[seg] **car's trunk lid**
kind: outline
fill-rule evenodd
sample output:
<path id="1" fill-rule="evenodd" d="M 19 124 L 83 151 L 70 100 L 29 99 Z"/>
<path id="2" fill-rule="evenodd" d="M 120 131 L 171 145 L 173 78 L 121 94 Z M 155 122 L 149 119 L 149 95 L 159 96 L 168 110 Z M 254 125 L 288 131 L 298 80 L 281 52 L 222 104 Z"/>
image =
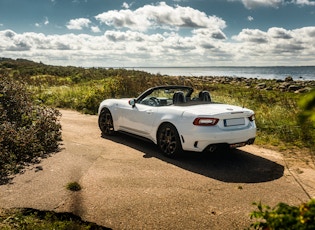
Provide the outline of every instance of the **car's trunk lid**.
<path id="1" fill-rule="evenodd" d="M 244 117 L 249 116 L 253 113 L 251 110 L 237 106 L 225 104 L 220 104 L 212 103 L 214 104 L 209 104 L 195 105 L 184 107 L 185 113 L 191 113 L 197 116 L 213 116 L 223 118 L 229 117 L 227 118 L 236 117 Z"/>

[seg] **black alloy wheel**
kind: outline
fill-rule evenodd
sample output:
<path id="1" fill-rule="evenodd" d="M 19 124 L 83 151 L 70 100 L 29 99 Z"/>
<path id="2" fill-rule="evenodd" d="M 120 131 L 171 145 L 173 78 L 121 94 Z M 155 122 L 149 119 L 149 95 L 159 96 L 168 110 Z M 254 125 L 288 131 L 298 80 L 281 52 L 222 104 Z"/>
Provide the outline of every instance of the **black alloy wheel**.
<path id="1" fill-rule="evenodd" d="M 107 108 L 103 109 L 102 109 L 101 113 L 100 113 L 98 121 L 99 127 L 102 132 L 103 136 L 104 135 L 110 136 L 115 134 L 113 120 L 112 116 L 110 112 Z"/>
<path id="2" fill-rule="evenodd" d="M 157 143 L 159 148 L 165 156 L 170 157 L 174 157 L 183 150 L 182 149 L 180 138 L 178 133 L 176 129 L 172 124 L 167 123 L 162 125 L 159 129 L 157 136 Z"/>

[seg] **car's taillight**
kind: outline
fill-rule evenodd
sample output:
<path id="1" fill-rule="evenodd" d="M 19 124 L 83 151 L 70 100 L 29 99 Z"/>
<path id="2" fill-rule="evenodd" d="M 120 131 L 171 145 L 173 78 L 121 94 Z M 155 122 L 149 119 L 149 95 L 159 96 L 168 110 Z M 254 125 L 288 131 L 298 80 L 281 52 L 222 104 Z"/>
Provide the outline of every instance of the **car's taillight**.
<path id="1" fill-rule="evenodd" d="M 220 119 L 214 118 L 196 118 L 193 123 L 194 125 L 201 126 L 213 126 L 217 124 L 219 120 Z"/>
<path id="2" fill-rule="evenodd" d="M 250 121 L 254 121 L 255 119 L 255 114 L 254 114 L 250 116 L 249 119 Z"/>

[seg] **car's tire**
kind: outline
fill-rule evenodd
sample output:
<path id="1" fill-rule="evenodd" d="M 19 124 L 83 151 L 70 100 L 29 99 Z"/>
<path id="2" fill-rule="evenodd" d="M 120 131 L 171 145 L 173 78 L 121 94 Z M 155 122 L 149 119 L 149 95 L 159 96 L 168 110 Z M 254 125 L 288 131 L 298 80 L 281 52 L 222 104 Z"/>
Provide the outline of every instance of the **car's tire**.
<path id="1" fill-rule="evenodd" d="M 114 127 L 113 119 L 111 114 L 109 110 L 106 108 L 105 108 L 101 110 L 98 120 L 98 124 L 101 131 L 102 131 L 102 135 L 109 136 L 111 136 L 115 134 Z"/>
<path id="2" fill-rule="evenodd" d="M 173 158 L 181 152 L 182 152 L 182 147 L 179 135 L 175 126 L 169 123 L 164 123 L 166 124 L 162 124 L 158 130 L 157 137 L 157 144 L 160 150 L 164 155 L 168 157 Z"/>

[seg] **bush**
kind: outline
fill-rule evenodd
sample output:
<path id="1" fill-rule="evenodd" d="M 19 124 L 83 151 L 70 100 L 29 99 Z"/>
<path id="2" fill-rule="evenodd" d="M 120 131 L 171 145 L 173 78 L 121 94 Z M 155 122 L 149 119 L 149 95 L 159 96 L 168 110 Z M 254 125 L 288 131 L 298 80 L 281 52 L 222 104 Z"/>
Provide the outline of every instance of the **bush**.
<path id="1" fill-rule="evenodd" d="M 269 229 L 267 230 L 277 229 L 308 230 L 315 229 L 315 200 L 313 199 L 308 202 L 309 203 L 304 203 L 298 206 L 291 206 L 287 204 L 283 203 L 279 203 L 277 206 L 272 209 L 268 206 L 265 206 L 260 203 L 253 203 L 258 206 L 258 211 L 251 212 L 251 218 L 255 218 L 259 220 L 250 226 L 254 229 Z"/>
<path id="2" fill-rule="evenodd" d="M 66 186 L 67 189 L 71 191 L 80 191 L 82 189 L 81 185 L 77 182 L 69 182 Z"/>
<path id="3" fill-rule="evenodd" d="M 20 209 L 0 209 L 0 229 L 10 230 L 14 230 L 18 229 L 22 230 L 38 230 L 47 229 L 70 230 L 105 230 L 110 228 L 104 227 L 91 222 L 83 221 L 80 217 L 73 214 L 65 212 L 59 213 L 52 211 L 39 210 L 28 208 L 24 208 Z"/>
<path id="4" fill-rule="evenodd" d="M 39 106 L 32 102 L 31 94 L 26 91 L 25 87 L 22 83 L 15 81 L 7 75 L 0 76 L 0 177 L 7 175 L 13 171 L 18 172 L 20 167 L 29 162 L 33 162 L 40 157 L 44 155 L 58 150 L 59 142 L 61 139 L 61 126 L 59 122 L 60 113 L 56 109 Z"/>

